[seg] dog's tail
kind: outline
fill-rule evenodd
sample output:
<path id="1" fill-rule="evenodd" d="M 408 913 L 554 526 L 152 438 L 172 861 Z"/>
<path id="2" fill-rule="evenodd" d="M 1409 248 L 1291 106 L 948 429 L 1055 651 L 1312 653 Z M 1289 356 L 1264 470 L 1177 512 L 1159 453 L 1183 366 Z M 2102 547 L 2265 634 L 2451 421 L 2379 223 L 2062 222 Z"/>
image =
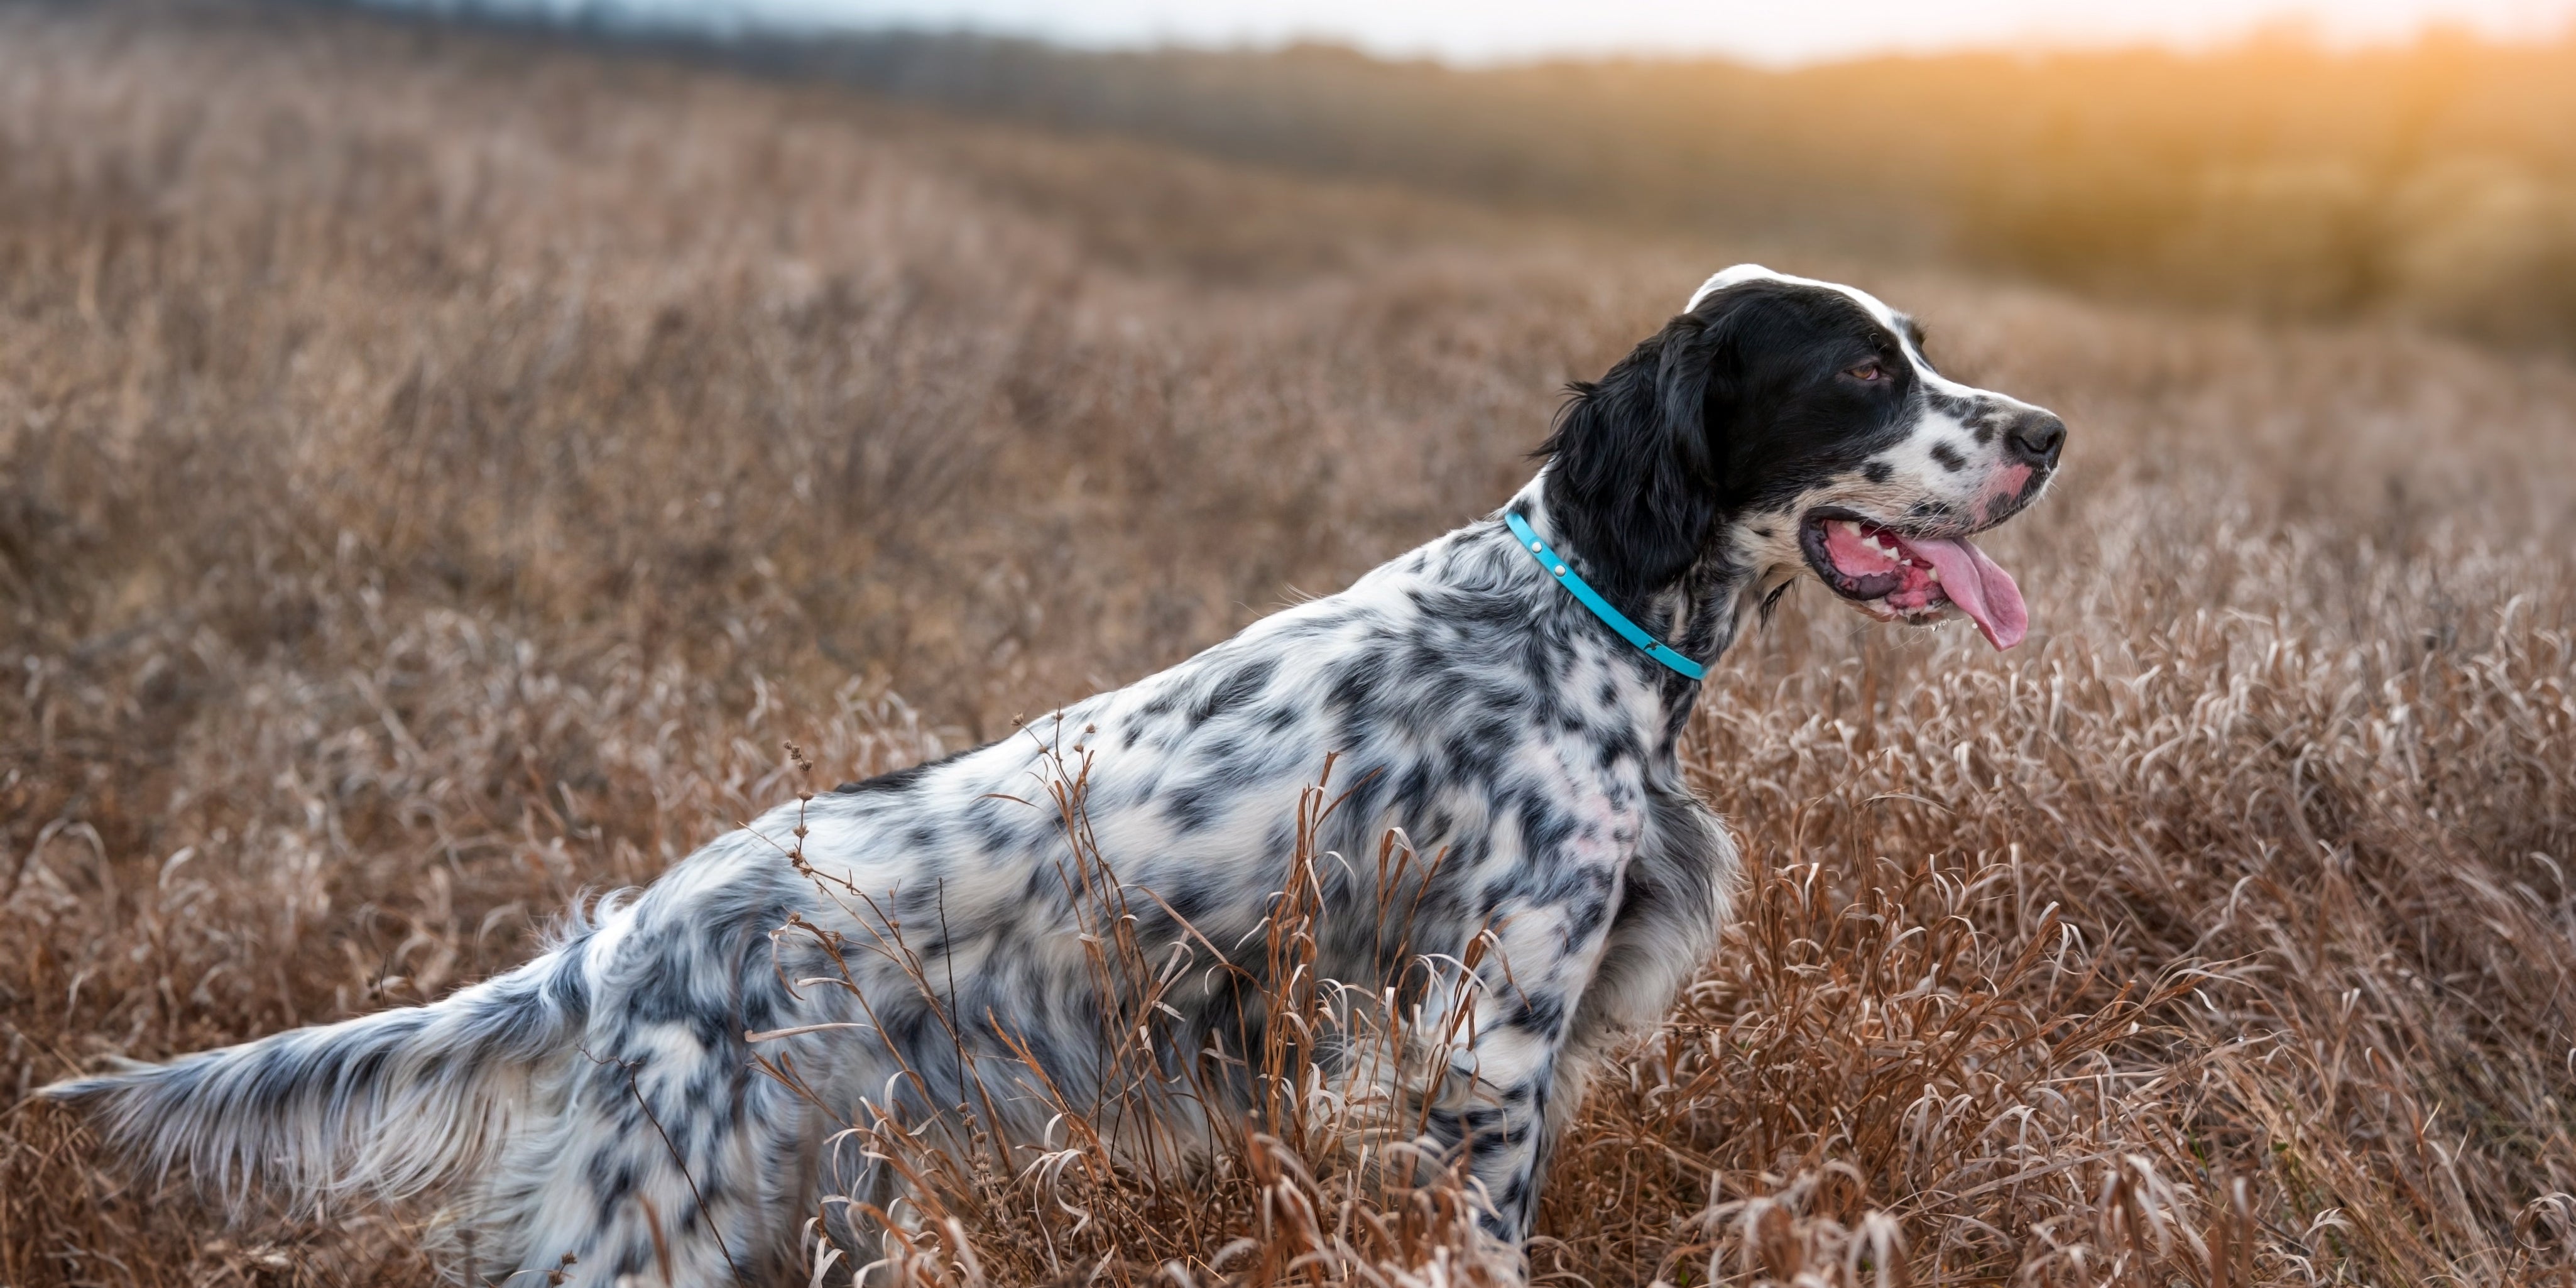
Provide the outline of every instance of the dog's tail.
<path id="1" fill-rule="evenodd" d="M 154 1065 L 132 1062 L 109 1074 L 53 1084 L 37 1094 L 88 1113 L 112 1146 L 158 1177 L 179 1166 L 238 1208 L 255 1192 L 285 1200 L 291 1211 L 309 1213 L 342 1196 L 408 1197 L 459 1175 L 489 1155 L 532 1109 L 537 1085 L 563 1068 L 580 1043 L 593 991 L 584 950 L 594 923 L 577 922 L 537 961 L 433 1003 L 295 1031 Z"/>

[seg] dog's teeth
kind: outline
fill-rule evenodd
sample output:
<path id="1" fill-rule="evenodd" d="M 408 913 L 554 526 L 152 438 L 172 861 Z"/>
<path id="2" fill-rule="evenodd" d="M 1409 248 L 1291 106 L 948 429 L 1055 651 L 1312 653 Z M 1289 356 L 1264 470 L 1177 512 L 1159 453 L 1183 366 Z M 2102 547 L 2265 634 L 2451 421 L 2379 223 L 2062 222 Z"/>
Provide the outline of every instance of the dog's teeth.
<path id="1" fill-rule="evenodd" d="M 1938 567 L 1926 566 L 1926 572 L 1927 580 L 1933 583 L 1939 583 L 1941 579 Z"/>
<path id="2" fill-rule="evenodd" d="M 1844 535 L 1856 540 L 1860 535 L 1859 525 L 1855 522 L 1850 520 L 1839 520 L 1835 525 L 1837 530 Z"/>

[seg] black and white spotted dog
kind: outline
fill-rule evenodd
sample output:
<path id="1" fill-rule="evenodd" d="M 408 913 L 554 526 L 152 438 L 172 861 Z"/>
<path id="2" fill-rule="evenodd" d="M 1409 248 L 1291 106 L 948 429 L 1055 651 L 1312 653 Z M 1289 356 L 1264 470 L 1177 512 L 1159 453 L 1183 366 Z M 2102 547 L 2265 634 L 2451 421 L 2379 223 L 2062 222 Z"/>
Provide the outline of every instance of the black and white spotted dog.
<path id="1" fill-rule="evenodd" d="M 2050 480 L 2066 430 L 2050 412 L 1943 378 L 1925 357 L 1914 322 L 1864 292 L 1745 265 L 1723 271 L 1597 383 L 1575 386 L 1534 479 L 1497 513 L 1394 559 L 1341 593 L 1283 610 L 1170 670 L 1067 707 L 1017 737 L 820 796 L 803 810 L 805 874 L 778 847 L 801 820 L 795 804 L 711 843 L 640 894 L 608 901 L 532 963 L 444 1000 L 50 1087 L 46 1095 L 90 1110 L 119 1148 L 236 1194 L 256 1187 L 303 1200 L 440 1192 L 482 1279 L 521 1269 L 605 1285 L 632 1273 L 689 1285 L 801 1278 L 800 1230 L 820 1209 L 891 1201 L 883 1162 L 837 1144 L 842 1126 L 882 1113 L 921 1123 L 985 1102 L 1025 1141 L 1047 1131 L 1030 1068 L 1077 1103 L 1105 1077 L 1102 1019 L 1065 872 L 1068 837 L 1055 810 L 1030 806 L 1050 752 L 1084 731 L 1089 822 L 1133 900 L 1139 942 L 1207 945 L 1258 975 L 1262 922 L 1299 826 L 1301 792 L 1332 754 L 1341 801 L 1315 848 L 1366 857 L 1393 829 L 1425 856 L 1392 899 L 1366 862 L 1323 865 L 1316 973 L 1370 990 L 1397 978 L 1382 910 L 1406 909 L 1408 953 L 1459 964 L 1473 986 L 1452 994 L 1466 1037 L 1433 1075 L 1470 1090 L 1427 1111 L 1428 1142 L 1474 1178 L 1487 1231 L 1510 1245 L 1529 1235 L 1551 1144 L 1612 1040 L 1656 1021 L 1717 941 L 1737 863 L 1728 833 L 1684 787 L 1675 750 L 1700 688 L 1691 674 L 1803 570 L 1877 618 L 1925 623 L 1958 609 L 1999 649 L 2024 635 L 2025 608 L 2011 578 L 1967 540 L 2025 507 Z M 865 944 L 898 923 L 921 970 L 853 951 L 855 989 L 812 986 L 811 936 L 772 935 L 792 918 Z M 1264 1020 L 1212 985 L 1168 994 L 1185 1049 L 1228 1047 Z M 755 1067 L 749 1033 L 784 1030 L 803 1073 L 797 1089 Z M 1624 638 L 1613 617 L 1651 634 L 1654 654 Z M 1011 1086 L 971 1085 L 1007 1065 Z M 1577 578 L 1612 610 L 1588 608 Z"/>

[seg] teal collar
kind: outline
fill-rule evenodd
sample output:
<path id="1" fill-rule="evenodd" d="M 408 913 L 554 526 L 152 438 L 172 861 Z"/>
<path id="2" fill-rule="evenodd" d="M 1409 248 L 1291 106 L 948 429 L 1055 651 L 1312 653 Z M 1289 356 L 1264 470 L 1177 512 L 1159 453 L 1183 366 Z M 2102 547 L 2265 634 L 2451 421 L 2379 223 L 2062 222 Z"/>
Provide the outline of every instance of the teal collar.
<path id="1" fill-rule="evenodd" d="M 1629 642 L 1657 662 L 1692 681 L 1702 680 L 1706 668 L 1654 638 L 1604 599 L 1547 546 L 1521 515 L 1507 511 L 1503 517 L 1524 551 L 1528 553 L 1594 615 Z"/>

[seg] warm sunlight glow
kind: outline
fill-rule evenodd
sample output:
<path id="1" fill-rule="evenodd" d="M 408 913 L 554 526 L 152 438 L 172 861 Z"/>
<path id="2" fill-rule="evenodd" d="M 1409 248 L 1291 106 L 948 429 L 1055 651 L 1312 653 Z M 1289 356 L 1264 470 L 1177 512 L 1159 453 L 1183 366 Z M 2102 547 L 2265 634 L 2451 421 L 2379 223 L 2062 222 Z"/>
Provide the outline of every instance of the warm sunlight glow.
<path id="1" fill-rule="evenodd" d="M 1762 62 L 1794 63 L 1881 52 L 2151 42 L 2192 48 L 2281 27 L 2337 44 L 2402 40 L 2430 26 L 2456 27 L 2494 36 L 2548 36 L 2567 31 L 2576 0 L 2165 0 L 2160 4 L 2115 6 L 2051 0 L 1981 0 L 1928 4 L 1913 0 L 1845 0 L 1825 7 L 1726 0 L 1601 0 L 1577 6 L 1546 0 L 1301 0 L 1289 5 L 1240 0 L 758 0 L 636 0 L 631 7 L 676 17 L 711 17 L 710 8 L 742 21 L 807 20 L 835 25 L 961 27 L 1095 45 L 1279 43 L 1307 38 L 1354 44 L 1375 53 L 1477 62 L 1575 54 L 1727 54 Z"/>

